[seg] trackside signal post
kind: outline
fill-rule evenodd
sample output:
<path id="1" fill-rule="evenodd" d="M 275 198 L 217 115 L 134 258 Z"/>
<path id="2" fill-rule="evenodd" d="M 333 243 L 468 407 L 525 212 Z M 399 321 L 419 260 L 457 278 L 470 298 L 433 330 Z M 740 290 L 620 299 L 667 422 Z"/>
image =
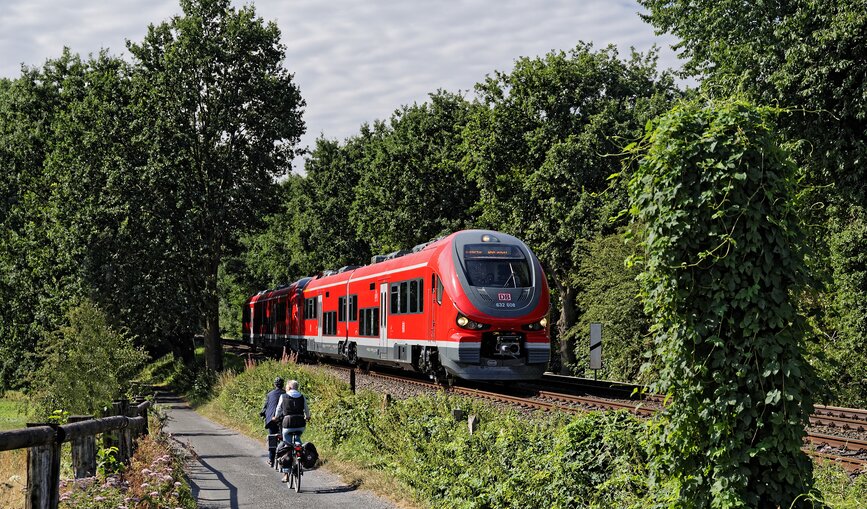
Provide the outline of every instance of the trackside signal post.
<path id="1" fill-rule="evenodd" d="M 602 323 L 591 323 L 590 326 L 589 368 L 594 371 L 594 379 L 598 379 L 598 372 L 602 367 Z"/>

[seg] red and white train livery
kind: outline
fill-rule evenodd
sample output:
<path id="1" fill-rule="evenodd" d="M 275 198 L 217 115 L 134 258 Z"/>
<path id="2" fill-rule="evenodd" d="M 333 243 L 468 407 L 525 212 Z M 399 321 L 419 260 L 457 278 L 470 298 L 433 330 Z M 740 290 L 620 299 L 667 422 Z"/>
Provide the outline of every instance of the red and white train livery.
<path id="1" fill-rule="evenodd" d="M 370 265 L 343 268 L 339 271 L 299 280 L 285 287 L 260 292 L 247 300 L 243 308 L 243 337 L 246 342 L 264 346 L 286 346 L 297 352 L 401 367 L 427 373 L 438 378 L 447 374 L 466 379 L 489 380 L 531 379 L 541 377 L 551 356 L 547 322 L 550 300 L 547 280 L 537 258 L 524 243 L 511 235 L 487 230 L 465 230 L 414 248 L 410 251 L 374 257 Z"/>

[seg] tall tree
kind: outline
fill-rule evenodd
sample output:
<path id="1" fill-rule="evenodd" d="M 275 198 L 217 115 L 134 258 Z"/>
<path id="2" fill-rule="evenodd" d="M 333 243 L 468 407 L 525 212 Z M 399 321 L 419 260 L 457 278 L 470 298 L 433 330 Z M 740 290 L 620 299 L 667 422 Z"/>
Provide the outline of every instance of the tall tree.
<path id="1" fill-rule="evenodd" d="M 191 338 L 197 318 L 185 278 L 197 264 L 174 248 L 184 243 L 184 238 L 175 234 L 170 221 L 173 205 L 171 190 L 147 164 L 150 147 L 138 130 L 143 123 L 133 99 L 130 65 L 104 53 L 81 64 L 83 72 L 64 81 L 60 96 L 64 104 L 53 122 L 54 145 L 46 160 L 45 171 L 52 184 L 48 204 L 56 226 L 52 239 L 69 260 L 83 293 L 104 309 L 112 322 L 128 329 L 139 343 L 155 355 L 180 346 L 189 348 L 192 342 L 179 342 L 179 338 Z"/>
<path id="2" fill-rule="evenodd" d="M 316 204 L 305 211 L 296 224 L 297 244 L 305 246 L 304 252 L 308 258 L 305 268 L 309 274 L 322 269 L 336 269 L 342 266 L 364 264 L 370 257 L 369 244 L 356 234 L 354 226 L 350 220 L 350 212 L 362 170 L 364 143 L 366 127 L 362 125 L 362 133 L 349 139 L 343 147 L 338 142 L 319 138 L 305 165 L 306 177 L 302 182 L 303 198 L 307 204 Z"/>
<path id="3" fill-rule="evenodd" d="M 671 76 L 657 73 L 655 52 L 644 56 L 634 53 L 626 62 L 620 59 L 614 47 L 594 52 L 591 45 L 582 43 L 569 52 L 552 52 L 541 58 L 520 58 L 511 73 L 496 72 L 476 88 L 485 107 L 475 111 L 464 132 L 467 155 L 462 163 L 480 190 L 480 211 L 482 224 L 512 233 L 524 239 L 536 251 L 559 295 L 560 316 L 558 324 L 562 370 L 575 363 L 574 348 L 565 334 L 578 318 L 574 300 L 579 289 L 572 282 L 579 268 L 578 244 L 600 233 L 611 233 L 614 226 L 608 220 L 623 204 L 623 191 L 614 190 L 603 196 L 609 186 L 608 177 L 620 170 L 621 160 L 617 156 L 629 142 L 638 138 L 646 121 L 667 108 L 675 92 Z"/>
<path id="4" fill-rule="evenodd" d="M 55 145 L 55 120 L 66 104 L 61 92 L 67 83 L 81 79 L 85 67 L 78 57 L 65 50 L 61 57 L 47 61 L 42 68 L 24 68 L 19 78 L 0 82 L 0 173 L 0 218 L 0 389 L 24 385 L 36 359 L 30 355 L 35 350 L 40 337 L 56 328 L 69 304 L 68 297 L 78 295 L 80 290 L 78 282 L 72 275 L 69 258 L 56 241 L 59 234 L 49 202 L 53 186 L 45 171 L 46 160 Z"/>
<path id="5" fill-rule="evenodd" d="M 181 0 L 183 15 L 151 27 L 142 43 L 128 45 L 135 62 L 141 105 L 149 111 L 143 133 L 152 144 L 152 155 L 148 163 L 169 177 L 167 184 L 176 194 L 175 226 L 185 233 L 187 244 L 179 248 L 199 264 L 192 278 L 203 317 L 207 368 L 214 370 L 222 369 L 222 351 L 219 339 L 219 305 L 217 277 L 222 258 L 238 250 L 237 236 L 262 215 L 274 201 L 276 178 L 287 173 L 304 127 L 301 116 L 304 103 L 290 73 L 282 67 L 285 53 L 276 24 L 258 18 L 252 5 L 235 10 L 228 0 Z"/>
<path id="6" fill-rule="evenodd" d="M 395 112 L 388 123 L 375 124 L 371 133 L 362 136 L 364 164 L 356 190 L 351 215 L 358 236 L 368 241 L 374 251 L 383 252 L 409 248 L 417 244 L 462 228 L 472 221 L 471 208 L 478 196 L 474 182 L 468 179 L 459 162 L 463 156 L 461 132 L 469 117 L 471 104 L 456 94 L 439 91 L 431 95 L 428 103 L 405 106 Z"/>

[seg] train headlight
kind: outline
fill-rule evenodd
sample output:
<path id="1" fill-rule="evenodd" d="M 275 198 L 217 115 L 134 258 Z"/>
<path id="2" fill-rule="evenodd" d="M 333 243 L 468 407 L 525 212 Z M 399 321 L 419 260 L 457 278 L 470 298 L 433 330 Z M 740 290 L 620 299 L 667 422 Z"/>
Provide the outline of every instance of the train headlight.
<path id="1" fill-rule="evenodd" d="M 522 327 L 524 330 L 535 331 L 539 331 L 544 329 L 547 325 L 547 318 L 543 318 L 537 322 L 535 322 L 523 325 Z"/>
<path id="2" fill-rule="evenodd" d="M 474 321 L 465 316 L 459 313 L 455 322 L 462 328 L 472 330 L 482 330 L 490 328 L 490 324 L 485 324 Z"/>

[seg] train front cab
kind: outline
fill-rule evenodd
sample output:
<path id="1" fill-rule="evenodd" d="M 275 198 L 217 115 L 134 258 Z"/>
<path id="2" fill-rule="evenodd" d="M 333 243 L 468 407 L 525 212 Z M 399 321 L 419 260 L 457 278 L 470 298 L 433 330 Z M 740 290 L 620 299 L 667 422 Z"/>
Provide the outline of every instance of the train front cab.
<path id="1" fill-rule="evenodd" d="M 444 290 L 436 289 L 437 301 L 442 294 L 441 316 L 436 320 L 438 330 L 437 337 L 446 339 L 437 342 L 439 361 L 450 374 L 464 379 L 494 380 L 538 379 L 546 369 L 550 356 L 550 342 L 547 326 L 547 315 L 550 303 L 547 281 L 538 261 L 531 251 L 517 238 L 497 232 L 476 230 L 456 233 L 448 249 L 444 249 L 437 259 L 440 272 L 448 275 L 442 282 Z"/>

